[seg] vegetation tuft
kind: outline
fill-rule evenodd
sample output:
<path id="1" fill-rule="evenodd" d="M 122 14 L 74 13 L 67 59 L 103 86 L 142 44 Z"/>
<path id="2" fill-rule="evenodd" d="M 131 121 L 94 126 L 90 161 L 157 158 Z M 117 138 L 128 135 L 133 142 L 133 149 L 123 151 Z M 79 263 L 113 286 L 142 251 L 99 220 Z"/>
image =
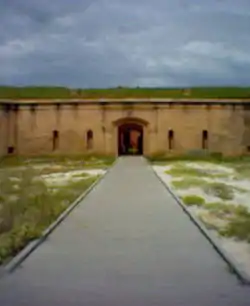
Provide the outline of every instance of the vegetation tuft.
<path id="1" fill-rule="evenodd" d="M 220 218 L 224 218 L 227 216 L 231 216 L 235 211 L 235 206 L 233 205 L 226 204 L 222 202 L 216 202 L 212 203 L 206 203 L 204 206 L 205 209 L 209 211 L 210 214 L 216 217 Z"/>
<path id="2" fill-rule="evenodd" d="M 190 176 L 199 177 L 218 178 L 223 178 L 228 177 L 228 174 L 226 173 L 213 173 L 213 172 L 206 169 L 199 169 L 182 164 L 175 163 L 173 167 L 165 172 L 165 173 L 175 177 L 176 176 L 183 177 Z"/>
<path id="3" fill-rule="evenodd" d="M 232 200 L 234 197 L 233 187 L 226 184 L 224 183 L 214 182 L 212 183 L 208 183 L 207 186 L 204 187 L 204 191 L 208 194 L 218 197 L 224 200 Z"/>
<path id="4" fill-rule="evenodd" d="M 238 240 L 246 241 L 250 243 L 250 212 L 244 207 L 240 207 L 235 213 L 234 215 L 224 228 L 220 230 L 220 234 L 227 237 L 232 237 Z"/>
<path id="5" fill-rule="evenodd" d="M 204 198 L 201 197 L 196 195 L 189 195 L 182 197 L 182 201 L 186 204 L 184 205 L 191 206 L 202 206 L 206 203 L 205 202 Z"/>
<path id="6" fill-rule="evenodd" d="M 210 174 L 203 170 L 194 168 L 181 165 L 180 166 L 176 165 L 170 169 L 166 171 L 166 174 L 168 174 L 172 176 L 210 176 L 208 175 Z"/>
<path id="7" fill-rule="evenodd" d="M 179 180 L 173 180 L 171 183 L 174 188 L 179 189 L 186 189 L 194 187 L 200 187 L 202 188 L 208 184 L 209 183 L 205 180 L 200 178 L 190 177 L 186 177 L 186 178 Z"/>

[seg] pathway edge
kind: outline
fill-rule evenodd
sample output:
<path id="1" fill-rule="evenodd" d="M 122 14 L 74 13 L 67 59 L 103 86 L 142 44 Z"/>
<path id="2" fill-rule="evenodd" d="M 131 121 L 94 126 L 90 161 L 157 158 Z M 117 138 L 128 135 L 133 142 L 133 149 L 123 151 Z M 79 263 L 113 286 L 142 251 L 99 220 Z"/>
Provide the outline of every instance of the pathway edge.
<path id="1" fill-rule="evenodd" d="M 236 261 L 227 251 L 222 248 L 219 242 L 216 238 L 212 236 L 206 228 L 201 222 L 194 214 L 189 211 L 183 202 L 176 194 L 169 185 L 165 183 L 158 173 L 154 170 L 152 165 L 147 159 L 147 162 L 151 169 L 162 184 L 169 192 L 176 201 L 178 204 L 187 215 L 194 224 L 210 243 L 223 260 L 224 260 L 229 267 L 230 269 L 244 285 L 246 285 L 250 286 L 250 275 L 247 274 Z"/>
<path id="2" fill-rule="evenodd" d="M 117 157 L 112 164 L 101 177 L 100 177 L 83 192 L 67 209 L 63 211 L 55 221 L 44 230 L 42 234 L 39 238 L 28 243 L 16 256 L 12 258 L 10 262 L 5 265 L 3 265 L 2 270 L 0 274 L 0 278 L 4 276 L 4 275 L 8 273 L 12 273 L 15 269 L 19 267 L 23 261 L 35 251 L 48 237 L 52 233 L 68 216 L 80 203 L 98 184 L 103 180 L 114 167 L 118 161 Z"/>

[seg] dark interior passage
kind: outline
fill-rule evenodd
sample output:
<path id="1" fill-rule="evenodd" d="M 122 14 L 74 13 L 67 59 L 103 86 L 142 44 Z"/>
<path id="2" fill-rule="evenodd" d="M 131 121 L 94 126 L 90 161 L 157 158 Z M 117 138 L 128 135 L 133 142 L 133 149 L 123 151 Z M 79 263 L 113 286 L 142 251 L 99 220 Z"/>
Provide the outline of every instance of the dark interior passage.
<path id="1" fill-rule="evenodd" d="M 127 123 L 120 126 L 119 125 L 118 132 L 118 151 L 119 155 L 143 155 L 143 127 L 137 124 Z"/>

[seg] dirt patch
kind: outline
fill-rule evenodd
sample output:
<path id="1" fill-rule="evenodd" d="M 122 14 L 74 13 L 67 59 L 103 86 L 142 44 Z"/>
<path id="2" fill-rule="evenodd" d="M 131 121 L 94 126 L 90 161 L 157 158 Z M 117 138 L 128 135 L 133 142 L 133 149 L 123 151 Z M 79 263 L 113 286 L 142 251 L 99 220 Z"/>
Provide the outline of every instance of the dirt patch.
<path id="1" fill-rule="evenodd" d="M 71 182 L 79 181 L 83 179 L 87 179 L 93 176 L 102 175 L 105 173 L 105 170 L 99 169 L 94 169 L 92 170 L 76 170 L 65 172 L 53 173 L 46 175 L 42 175 L 41 177 L 45 182 L 48 186 L 62 186 Z"/>

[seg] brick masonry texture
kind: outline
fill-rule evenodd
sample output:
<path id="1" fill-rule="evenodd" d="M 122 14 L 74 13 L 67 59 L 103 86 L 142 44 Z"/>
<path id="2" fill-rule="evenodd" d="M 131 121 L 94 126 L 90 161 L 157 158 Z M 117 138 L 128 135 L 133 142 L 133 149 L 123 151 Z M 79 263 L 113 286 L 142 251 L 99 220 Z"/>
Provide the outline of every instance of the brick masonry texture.
<path id="1" fill-rule="evenodd" d="M 22 155 L 35 155 L 59 153 L 59 154 L 88 154 L 118 155 L 118 127 L 124 123 L 135 123 L 143 126 L 143 149 L 144 155 L 149 155 L 162 153 L 181 154 L 191 151 L 204 150 L 203 131 L 207 131 L 206 149 L 211 152 L 220 152 L 227 156 L 246 154 L 250 149 L 250 101 L 241 101 L 201 100 L 197 101 L 191 100 L 165 100 L 153 99 L 147 100 L 105 100 L 74 100 L 0 101 L 0 156 L 4 156 L 11 152 Z M 87 146 L 87 133 L 90 129 L 93 133 L 92 146 Z M 169 130 L 173 131 L 172 149 L 169 148 Z"/>

